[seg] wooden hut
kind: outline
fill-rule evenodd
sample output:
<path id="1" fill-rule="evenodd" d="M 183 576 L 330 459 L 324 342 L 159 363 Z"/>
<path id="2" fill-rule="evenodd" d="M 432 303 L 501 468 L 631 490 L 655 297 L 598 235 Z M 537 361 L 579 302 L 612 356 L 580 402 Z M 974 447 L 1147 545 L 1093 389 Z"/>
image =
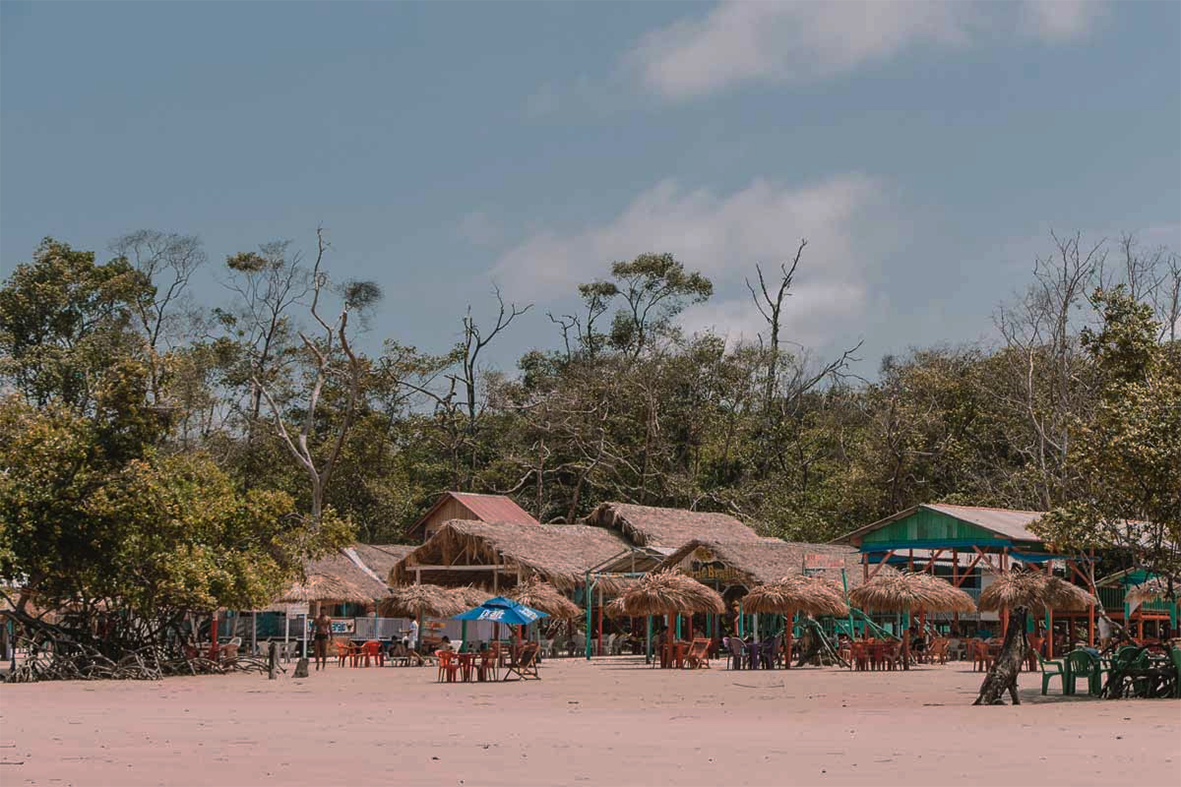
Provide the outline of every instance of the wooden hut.
<path id="1" fill-rule="evenodd" d="M 420 538 L 424 544 L 448 521 L 460 520 L 530 525 L 538 524 L 537 520 L 507 496 L 448 491 L 443 493 L 431 508 L 405 532 L 408 537 Z"/>
<path id="2" fill-rule="evenodd" d="M 693 539 L 716 541 L 758 541 L 762 540 L 754 530 L 740 521 L 726 514 L 608 502 L 598 506 L 583 520 L 584 524 L 615 530 L 634 547 L 657 547 L 677 549 Z"/>
<path id="3" fill-rule="evenodd" d="M 394 565 L 389 574 L 390 584 L 432 583 L 447 586 L 476 584 L 496 592 L 509 589 L 533 575 L 567 593 L 584 582 L 587 571 L 627 549 L 627 544 L 618 534 L 603 528 L 583 525 L 551 525 L 451 520 L 443 525 L 430 539 Z"/>

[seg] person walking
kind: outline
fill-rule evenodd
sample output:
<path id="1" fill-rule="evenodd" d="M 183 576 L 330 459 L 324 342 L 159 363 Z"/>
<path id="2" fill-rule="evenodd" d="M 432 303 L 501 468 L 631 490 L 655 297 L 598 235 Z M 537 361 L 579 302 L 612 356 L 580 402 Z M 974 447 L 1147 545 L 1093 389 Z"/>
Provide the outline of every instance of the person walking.
<path id="1" fill-rule="evenodd" d="M 314 620 L 314 654 L 316 666 L 315 670 L 326 669 L 328 644 L 331 633 L 331 621 L 321 607 L 319 614 Z"/>

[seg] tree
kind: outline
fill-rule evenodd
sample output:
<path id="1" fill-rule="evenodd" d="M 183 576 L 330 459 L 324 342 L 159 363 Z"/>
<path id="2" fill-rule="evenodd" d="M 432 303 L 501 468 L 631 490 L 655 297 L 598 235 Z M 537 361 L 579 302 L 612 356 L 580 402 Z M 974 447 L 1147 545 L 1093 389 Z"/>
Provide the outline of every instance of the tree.
<path id="1" fill-rule="evenodd" d="M 1082 342 L 1101 382 L 1097 404 L 1087 415 L 1072 421 L 1072 440 L 1066 462 L 1072 492 L 1066 503 L 1056 508 L 1034 526 L 1035 532 L 1061 549 L 1104 549 L 1128 556 L 1131 566 L 1164 576 L 1181 576 L 1181 365 L 1175 348 L 1159 345 L 1160 326 L 1152 317 L 1151 307 L 1134 299 L 1124 287 L 1110 291 L 1096 290 L 1091 300 L 1102 315 L 1101 328 L 1083 330 Z"/>
<path id="2" fill-rule="evenodd" d="M 54 400 L 85 410 L 92 408 L 94 391 L 118 357 L 141 354 L 142 344 L 132 328 L 133 308 L 151 295 L 151 285 L 122 257 L 105 264 L 96 264 L 94 252 L 75 251 L 68 244 L 46 238 L 36 250 L 32 262 L 18 265 L 0 292 L 0 372 L 28 403 L 44 407 Z"/>
<path id="3" fill-rule="evenodd" d="M 713 286 L 709 279 L 697 272 L 686 272 L 683 265 L 670 254 L 648 254 L 640 255 L 630 262 L 616 262 L 612 264 L 612 276 L 617 282 L 615 289 L 625 302 L 625 307 L 616 312 L 611 329 L 611 342 L 616 348 L 626 351 L 634 360 L 645 350 L 653 332 L 668 327 L 676 316 L 689 304 L 705 302 L 712 294 Z M 592 290 L 591 296 L 599 294 Z"/>
<path id="4" fill-rule="evenodd" d="M 321 227 L 317 232 L 317 255 L 311 274 L 311 300 L 309 311 L 319 330 L 319 336 L 313 339 L 301 331 L 299 336 L 310 358 L 309 387 L 298 431 L 290 427 L 267 382 L 257 377 L 252 380 L 271 410 L 276 431 L 293 459 L 306 474 L 310 483 L 310 520 L 314 528 L 319 527 L 323 516 L 326 491 L 357 410 L 364 371 L 362 363 L 350 346 L 347 329 L 350 310 L 363 311 L 381 298 L 381 290 L 371 282 L 346 282 L 339 292 L 342 299 L 341 310 L 331 324 L 321 315 L 322 301 L 330 292 L 330 281 L 322 266 L 324 255 L 329 247 Z M 315 438 L 318 406 L 325 387 L 333 379 L 342 383 L 346 391 L 343 412 L 335 425 L 335 434 L 328 438 L 324 454 L 318 455 L 320 447 L 312 444 Z"/>

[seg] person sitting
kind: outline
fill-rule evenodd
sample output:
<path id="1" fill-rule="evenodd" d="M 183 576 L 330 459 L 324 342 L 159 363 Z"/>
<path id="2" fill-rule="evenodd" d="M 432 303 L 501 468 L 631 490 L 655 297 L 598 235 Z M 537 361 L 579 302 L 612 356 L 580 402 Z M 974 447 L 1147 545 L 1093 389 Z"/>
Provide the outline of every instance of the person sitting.
<path id="1" fill-rule="evenodd" d="M 450 640 L 448 636 L 444 635 L 442 638 L 439 648 L 440 651 L 447 652 L 454 652 L 454 649 Z"/>

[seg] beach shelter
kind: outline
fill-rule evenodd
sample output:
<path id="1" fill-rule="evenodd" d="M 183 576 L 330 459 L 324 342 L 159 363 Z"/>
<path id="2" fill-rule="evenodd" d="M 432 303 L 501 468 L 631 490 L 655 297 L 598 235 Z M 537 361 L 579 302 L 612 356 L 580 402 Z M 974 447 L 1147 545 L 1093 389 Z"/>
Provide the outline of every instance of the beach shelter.
<path id="1" fill-rule="evenodd" d="M 925 573 L 901 573 L 887 576 L 880 575 L 849 592 L 850 602 L 862 609 L 883 612 L 903 612 L 909 615 L 914 609 L 930 612 L 975 612 L 976 606 L 968 594 L 945 581 Z M 909 637 L 904 634 L 901 638 L 904 653 L 903 668 L 909 670 Z"/>

